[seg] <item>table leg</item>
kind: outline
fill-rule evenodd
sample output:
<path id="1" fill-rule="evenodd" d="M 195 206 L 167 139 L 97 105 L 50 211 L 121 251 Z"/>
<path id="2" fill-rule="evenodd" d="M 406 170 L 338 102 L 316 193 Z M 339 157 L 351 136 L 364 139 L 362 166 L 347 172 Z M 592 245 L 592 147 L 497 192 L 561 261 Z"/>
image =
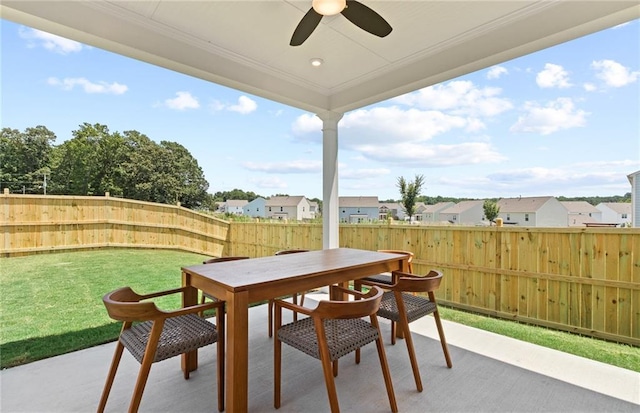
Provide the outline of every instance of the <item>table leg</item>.
<path id="1" fill-rule="evenodd" d="M 231 413 L 238 412 L 247 412 L 248 408 L 248 312 L 249 304 L 247 291 L 235 293 L 227 293 L 227 344 L 226 348 L 227 352 L 226 357 L 227 366 L 226 383 L 226 411 Z"/>
<path id="2" fill-rule="evenodd" d="M 191 275 L 183 272 L 182 275 L 182 280 L 183 286 L 188 287 L 184 293 L 182 299 L 182 303 L 183 307 L 193 306 L 198 304 L 198 290 L 191 286 Z M 197 369 L 198 363 L 198 352 L 196 350 L 189 353 L 186 353 L 181 356 L 181 366 L 185 376 L 185 378 L 188 377 L 188 373 Z"/>

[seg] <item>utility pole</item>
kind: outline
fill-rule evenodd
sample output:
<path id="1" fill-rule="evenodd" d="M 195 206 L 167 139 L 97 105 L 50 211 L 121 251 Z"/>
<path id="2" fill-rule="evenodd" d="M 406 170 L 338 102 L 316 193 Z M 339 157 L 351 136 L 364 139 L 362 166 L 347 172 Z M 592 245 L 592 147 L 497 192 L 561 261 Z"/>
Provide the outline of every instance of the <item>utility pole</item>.
<path id="1" fill-rule="evenodd" d="M 48 194 L 47 193 L 47 174 L 45 173 L 44 172 L 43 177 L 44 177 L 43 184 L 44 195 Z"/>

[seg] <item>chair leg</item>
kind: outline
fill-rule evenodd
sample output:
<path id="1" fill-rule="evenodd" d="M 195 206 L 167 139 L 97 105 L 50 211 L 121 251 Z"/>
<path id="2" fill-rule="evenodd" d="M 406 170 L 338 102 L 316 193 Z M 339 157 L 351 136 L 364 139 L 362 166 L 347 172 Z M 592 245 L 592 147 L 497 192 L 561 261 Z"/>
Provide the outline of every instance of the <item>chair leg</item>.
<path id="1" fill-rule="evenodd" d="M 392 321 L 391 322 L 391 344 L 394 345 L 396 344 L 396 340 L 397 328 L 396 322 Z"/>
<path id="2" fill-rule="evenodd" d="M 333 363 L 330 361 L 329 356 L 328 349 L 324 352 L 323 352 L 321 348 L 321 353 L 326 353 L 327 354 L 321 354 L 321 359 L 325 381 L 326 386 L 328 394 L 331 411 L 333 413 L 338 413 L 340 412 L 336 389 L 335 382 L 333 374 Z"/>
<path id="3" fill-rule="evenodd" d="M 445 358 L 448 368 L 452 368 L 452 363 L 448 349 L 440 317 L 437 309 L 433 314 L 436 324 L 440 339 L 441 344 Z"/>
<path id="4" fill-rule="evenodd" d="M 292 296 L 292 302 L 295 304 L 297 304 L 297 293 L 294 293 Z M 297 318 L 298 314 L 296 311 L 293 311 L 293 321 L 297 321 L 298 317 Z"/>
<path id="5" fill-rule="evenodd" d="M 163 329 L 164 321 L 162 320 L 156 320 L 152 327 L 143 358 L 129 409 L 129 413 L 134 413 L 138 411 L 151 366 L 154 361 L 158 342 Z"/>
<path id="6" fill-rule="evenodd" d="M 271 337 L 273 336 L 273 313 L 274 301 L 275 300 L 271 299 L 268 302 L 268 336 Z"/>
<path id="7" fill-rule="evenodd" d="M 200 305 L 201 304 L 205 304 L 206 298 L 204 294 L 205 293 L 201 293 Z M 204 310 L 199 313 L 199 316 L 203 318 L 204 318 Z"/>
<path id="8" fill-rule="evenodd" d="M 393 413 L 397 413 L 398 409 L 389 368 L 384 347 L 384 345 L 377 321 L 371 323 L 377 328 L 379 333 L 378 338 L 376 341 L 376 345 L 381 365 L 382 371 L 384 377 L 385 385 L 387 391 L 391 409 Z"/>
<path id="9" fill-rule="evenodd" d="M 400 327 L 404 333 L 404 338 L 406 342 L 407 349 L 409 356 L 413 372 L 416 385 L 418 392 L 423 392 L 423 386 L 420 375 L 418 363 L 416 358 L 414 345 L 411 333 L 409 329 L 408 321 L 404 317 L 400 322 Z"/>
<path id="10" fill-rule="evenodd" d="M 110 393 L 119 364 L 121 357 L 123 353 L 124 347 L 118 339 L 116 346 L 114 354 L 110 368 L 105 385 L 97 411 L 99 413 L 104 412 L 107 400 Z"/>

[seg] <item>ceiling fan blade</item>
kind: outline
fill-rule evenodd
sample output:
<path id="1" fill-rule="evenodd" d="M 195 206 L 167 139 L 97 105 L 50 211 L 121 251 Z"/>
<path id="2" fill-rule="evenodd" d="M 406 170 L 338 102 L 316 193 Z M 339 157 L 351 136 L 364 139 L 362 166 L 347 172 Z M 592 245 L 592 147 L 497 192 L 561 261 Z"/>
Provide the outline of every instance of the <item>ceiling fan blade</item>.
<path id="1" fill-rule="evenodd" d="M 386 20 L 370 8 L 359 2 L 354 0 L 347 0 L 345 9 L 341 13 L 354 24 L 364 30 L 379 37 L 384 37 L 391 33 L 392 28 Z"/>
<path id="2" fill-rule="evenodd" d="M 323 16 L 315 11 L 312 7 L 309 10 L 301 20 L 295 30 L 292 36 L 290 43 L 291 46 L 298 46 L 302 44 L 308 38 L 318 25 L 321 20 Z"/>

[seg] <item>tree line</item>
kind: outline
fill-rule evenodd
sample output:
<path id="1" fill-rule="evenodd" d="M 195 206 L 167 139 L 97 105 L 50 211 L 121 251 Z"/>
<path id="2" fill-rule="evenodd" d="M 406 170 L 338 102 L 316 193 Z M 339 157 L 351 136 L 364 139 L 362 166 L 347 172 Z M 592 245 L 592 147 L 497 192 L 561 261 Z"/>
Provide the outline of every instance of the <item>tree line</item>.
<path id="1" fill-rule="evenodd" d="M 0 189 L 9 188 L 12 193 L 76 195 L 104 195 L 107 191 L 113 196 L 158 203 L 177 204 L 193 209 L 215 210 L 215 202 L 232 199 L 252 201 L 262 195 L 237 189 L 208 193 L 209 185 L 198 162 L 185 147 L 175 142 L 165 141 L 157 143 L 138 131 L 110 132 L 106 125 L 84 123 L 72 132 L 72 138 L 59 145 L 55 145 L 56 135 L 44 126 L 29 127 L 22 132 L 16 129 L 4 128 L 0 130 Z M 399 200 L 390 199 L 382 202 L 401 202 L 405 208 L 412 211 L 417 201 L 430 205 L 442 202 L 457 202 L 473 199 L 420 195 L 426 179 L 421 175 L 417 175 L 412 182 L 399 177 L 397 184 L 401 196 Z M 622 196 L 564 197 L 556 197 L 561 201 L 586 201 L 593 205 L 603 202 L 631 202 L 631 192 Z M 317 202 L 322 209 L 322 199 L 310 198 Z"/>
<path id="2" fill-rule="evenodd" d="M 104 195 L 107 191 L 113 196 L 152 202 L 174 204 L 178 202 L 185 207 L 195 209 L 206 207 L 214 200 L 207 191 L 209 186 L 197 161 L 185 147 L 175 142 L 165 141 L 157 143 L 138 131 L 110 132 L 106 125 L 85 123 L 72 132 L 72 138 L 59 145 L 54 145 L 57 136 L 44 126 L 26 128 L 24 132 L 4 127 L 0 132 L 0 186 L 16 193 L 39 193 L 73 195 Z"/>

